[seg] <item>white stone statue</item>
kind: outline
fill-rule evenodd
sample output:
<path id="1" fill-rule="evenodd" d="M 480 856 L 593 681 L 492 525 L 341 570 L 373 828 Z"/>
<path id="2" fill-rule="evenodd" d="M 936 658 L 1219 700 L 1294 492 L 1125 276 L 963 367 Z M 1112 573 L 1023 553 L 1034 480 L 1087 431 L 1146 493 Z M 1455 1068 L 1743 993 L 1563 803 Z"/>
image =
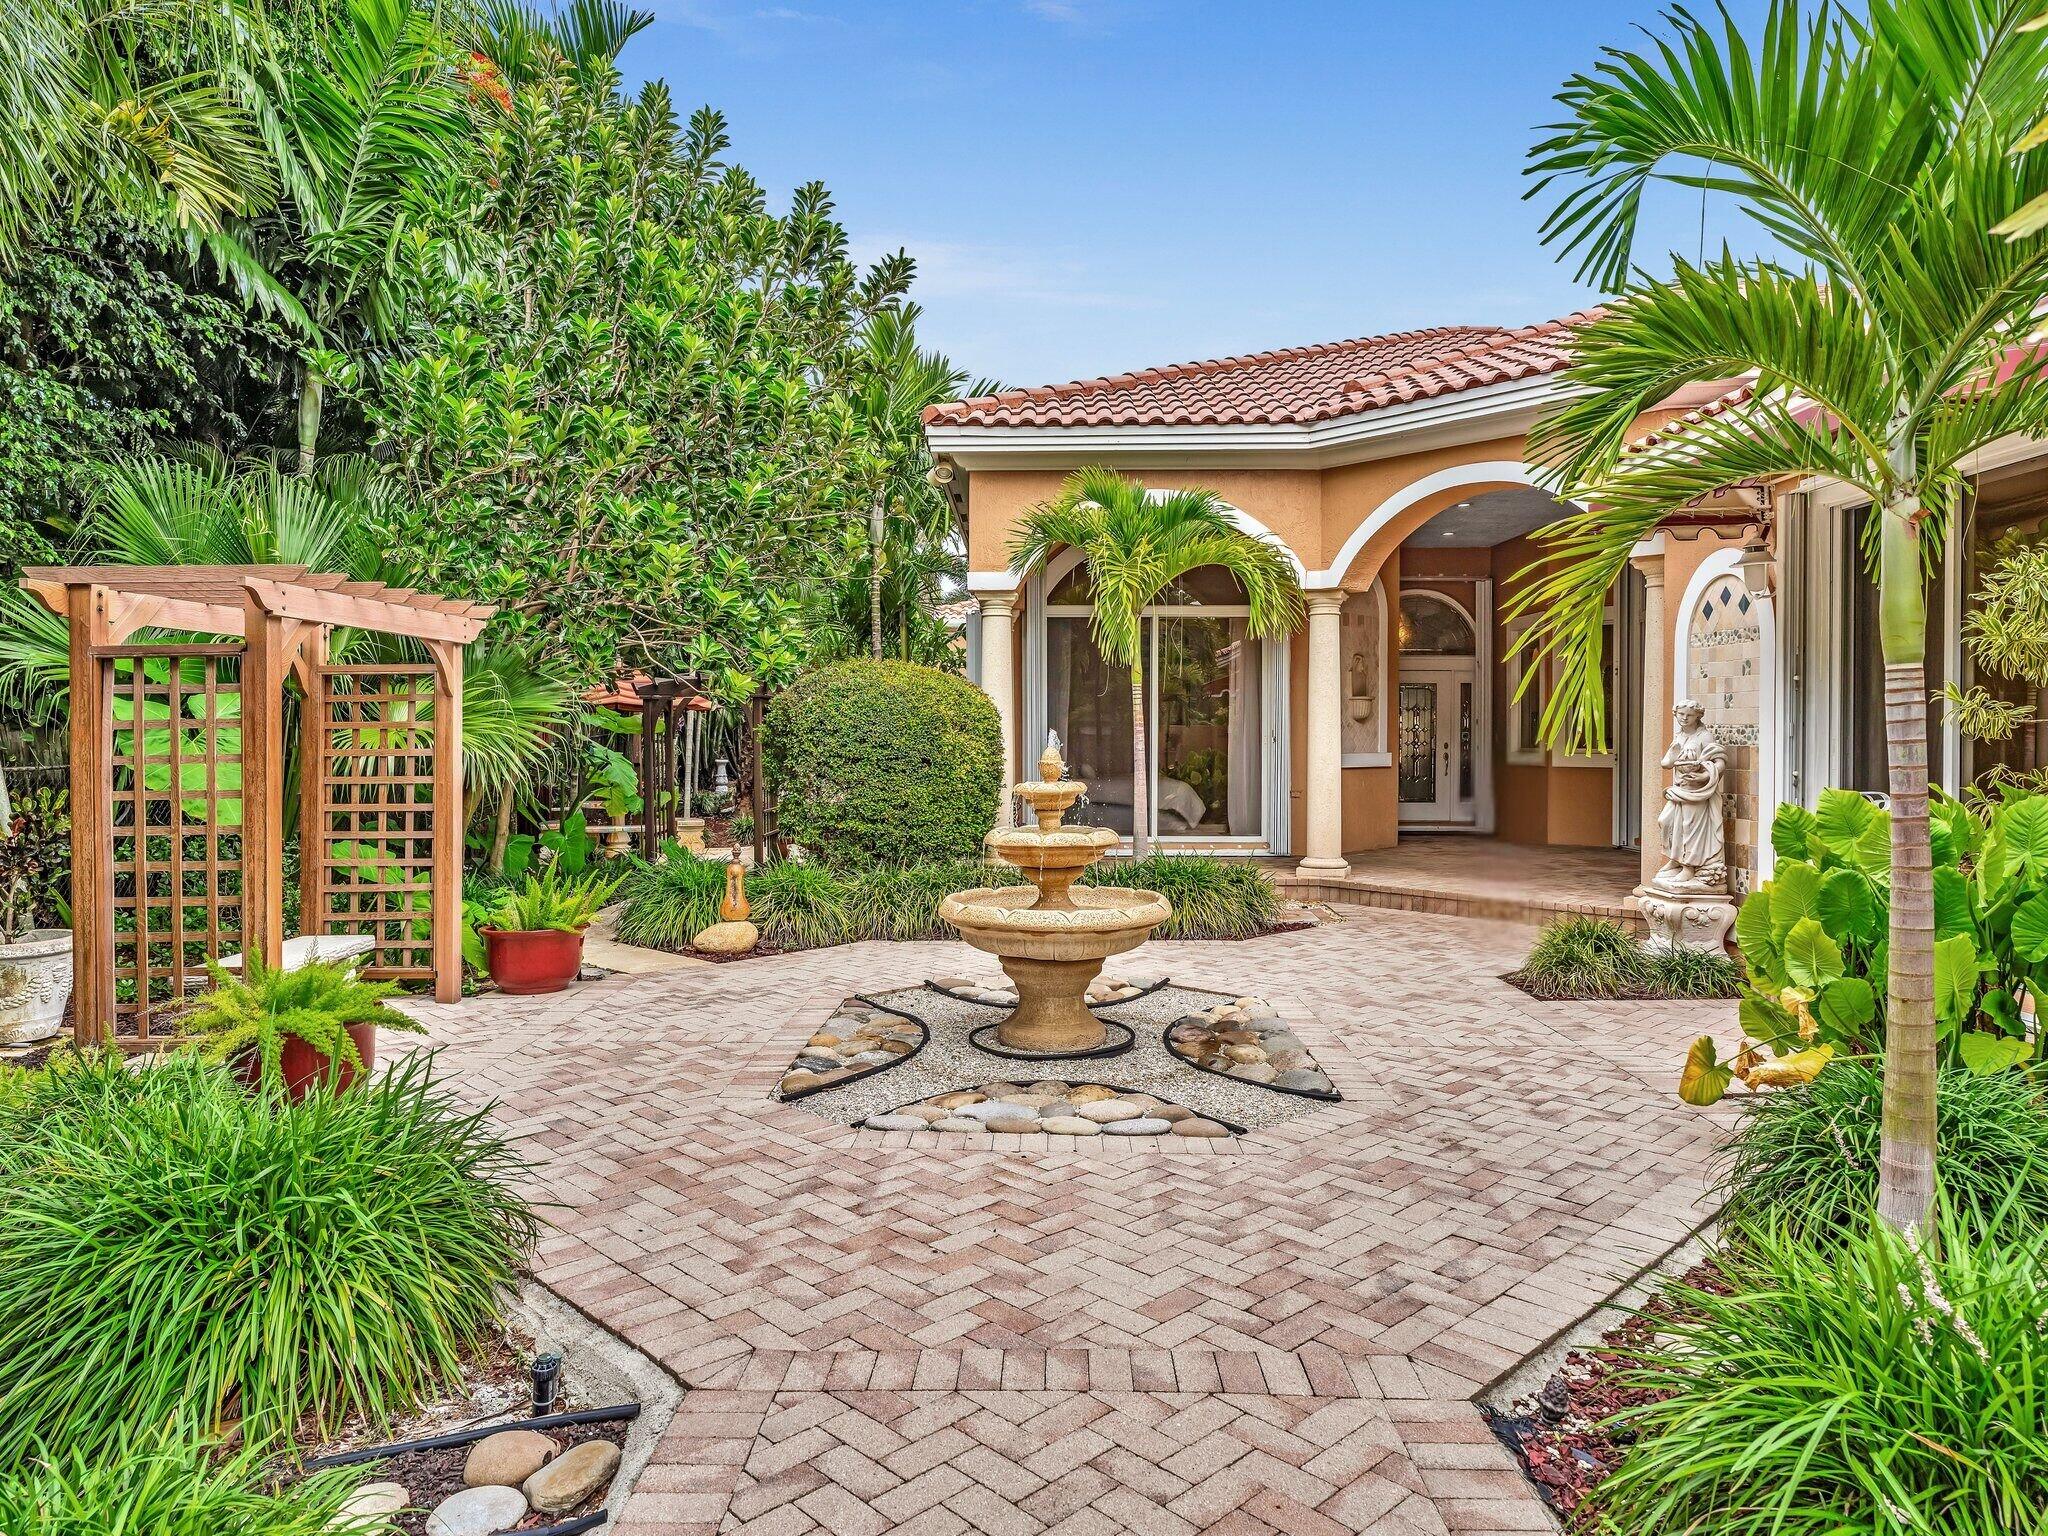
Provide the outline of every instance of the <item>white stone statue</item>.
<path id="1" fill-rule="evenodd" d="M 1657 820 L 1667 861 L 1650 883 L 1650 889 L 1676 895 L 1728 895 L 1723 804 L 1727 766 L 1726 749 L 1703 723 L 1704 709 L 1695 699 L 1682 699 L 1673 706 L 1674 736 L 1661 764 L 1671 772 L 1671 782 L 1664 792 L 1665 805 Z"/>

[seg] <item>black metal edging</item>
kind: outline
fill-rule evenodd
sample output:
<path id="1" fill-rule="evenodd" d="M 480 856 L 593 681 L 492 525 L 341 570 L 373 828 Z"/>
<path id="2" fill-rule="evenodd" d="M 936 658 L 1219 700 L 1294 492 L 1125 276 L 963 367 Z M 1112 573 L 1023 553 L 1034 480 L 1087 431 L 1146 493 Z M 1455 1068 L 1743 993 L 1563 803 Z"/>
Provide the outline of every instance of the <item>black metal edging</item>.
<path id="1" fill-rule="evenodd" d="M 778 1091 L 774 1096 L 775 1103 L 794 1103 L 825 1091 L 850 1086 L 899 1067 L 914 1059 L 931 1041 L 930 1026 L 924 1019 L 863 994 L 855 994 L 851 1000 L 917 1025 L 921 1037 L 916 1047 L 889 1063 L 872 1066 L 856 1074 L 785 1094 Z"/>
<path id="2" fill-rule="evenodd" d="M 603 1408 L 575 1411 L 504 1422 L 496 1422 L 406 1442 L 398 1442 L 335 1453 L 305 1462 L 302 1469 L 308 1472 L 386 1459 L 417 1452 L 446 1449 L 472 1444 L 502 1431 L 537 1430 L 636 1420 L 641 1411 L 642 1404 L 636 1402 Z"/>
<path id="3" fill-rule="evenodd" d="M 608 1511 L 602 1508 L 586 1515 L 524 1532 L 521 1536 L 579 1536 L 606 1523 L 608 1519 Z"/>
<path id="4" fill-rule="evenodd" d="M 1110 1039 L 1101 1046 L 1090 1050 L 1049 1053 L 1018 1051 L 985 1042 L 981 1037 L 1001 1028 L 1002 1020 L 987 1024 L 970 1031 L 968 1038 L 970 1045 L 988 1055 L 1003 1060 L 1029 1064 L 1048 1065 L 1064 1061 L 1096 1060 L 1120 1056 L 1135 1048 L 1136 1032 L 1131 1026 L 1115 1020 L 1103 1020 L 1105 1031 L 1116 1030 L 1123 1032 L 1121 1041 Z"/>

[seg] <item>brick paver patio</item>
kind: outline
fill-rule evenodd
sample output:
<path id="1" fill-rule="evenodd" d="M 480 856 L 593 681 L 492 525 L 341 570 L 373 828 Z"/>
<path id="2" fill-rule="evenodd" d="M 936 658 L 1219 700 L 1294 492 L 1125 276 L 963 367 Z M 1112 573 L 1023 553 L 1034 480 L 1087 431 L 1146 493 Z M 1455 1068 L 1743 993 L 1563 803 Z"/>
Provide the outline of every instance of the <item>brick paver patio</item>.
<path id="1" fill-rule="evenodd" d="M 1236 944 L 1152 945 L 1122 968 L 1268 997 L 1295 1026 L 1348 1099 L 1242 1140 L 980 1137 L 855 1132 L 767 1098 L 779 1071 L 840 998 L 987 963 L 950 944 L 870 945 L 594 983 L 552 998 L 487 998 L 424 1012 L 450 1081 L 501 1102 L 499 1116 L 543 1163 L 557 1225 L 540 1249 L 540 1278 L 669 1366 L 693 1388 L 616 1525 L 627 1536 L 1113 1533 L 1511 1532 L 1550 1529 L 1549 1517 L 1488 1433 L 1470 1399 L 1695 1229 L 1716 1123 L 1671 1092 L 1686 1039 L 1733 1023 L 1733 1004 L 1538 1004 L 1500 981 L 1531 939 L 1528 927 L 1374 910 L 1324 929 Z"/>

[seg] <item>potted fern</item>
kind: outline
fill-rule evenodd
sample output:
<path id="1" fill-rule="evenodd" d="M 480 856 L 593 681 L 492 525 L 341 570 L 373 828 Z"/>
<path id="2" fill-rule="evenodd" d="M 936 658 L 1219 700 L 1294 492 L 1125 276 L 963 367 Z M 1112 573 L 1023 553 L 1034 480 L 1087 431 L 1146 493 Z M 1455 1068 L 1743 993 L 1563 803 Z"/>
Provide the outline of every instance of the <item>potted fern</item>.
<path id="1" fill-rule="evenodd" d="M 584 931 L 617 888 L 622 877 L 606 877 L 595 872 L 572 876 L 553 864 L 543 875 L 529 877 L 522 888 L 507 892 L 492 905 L 475 928 L 484 945 L 486 968 L 500 991 L 517 995 L 562 991 L 580 971 Z"/>
<path id="2" fill-rule="evenodd" d="M 209 966 L 216 989 L 203 997 L 183 1022 L 209 1059 L 228 1062 L 248 1085 L 279 1084 L 294 1102 L 322 1082 L 341 1092 L 374 1068 L 377 1028 L 422 1034 L 421 1025 L 385 1002 L 397 989 L 393 983 L 365 981 L 350 965 L 314 962 L 292 970 L 271 970 L 250 957 L 248 977 L 239 980 L 217 966 Z"/>
<path id="3" fill-rule="evenodd" d="M 44 913 L 63 921 L 67 913 L 60 886 L 69 858 L 69 818 L 62 791 L 30 791 L 17 811 L 9 802 L 4 776 L 0 776 L 0 1045 L 26 1044 L 51 1038 L 60 1030 L 71 991 L 73 972 L 72 937 L 68 927 L 38 926 Z"/>

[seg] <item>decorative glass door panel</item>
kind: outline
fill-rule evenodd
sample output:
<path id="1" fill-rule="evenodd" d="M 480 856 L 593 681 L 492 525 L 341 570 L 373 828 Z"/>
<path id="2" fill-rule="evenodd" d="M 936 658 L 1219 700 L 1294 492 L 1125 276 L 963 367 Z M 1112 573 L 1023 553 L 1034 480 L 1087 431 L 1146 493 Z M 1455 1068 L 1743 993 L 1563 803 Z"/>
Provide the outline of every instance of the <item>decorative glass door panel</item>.
<path id="1" fill-rule="evenodd" d="M 1402 683 L 1399 689 L 1398 742 L 1398 799 L 1405 805 L 1434 805 L 1438 798 L 1438 764 L 1437 683 Z"/>

